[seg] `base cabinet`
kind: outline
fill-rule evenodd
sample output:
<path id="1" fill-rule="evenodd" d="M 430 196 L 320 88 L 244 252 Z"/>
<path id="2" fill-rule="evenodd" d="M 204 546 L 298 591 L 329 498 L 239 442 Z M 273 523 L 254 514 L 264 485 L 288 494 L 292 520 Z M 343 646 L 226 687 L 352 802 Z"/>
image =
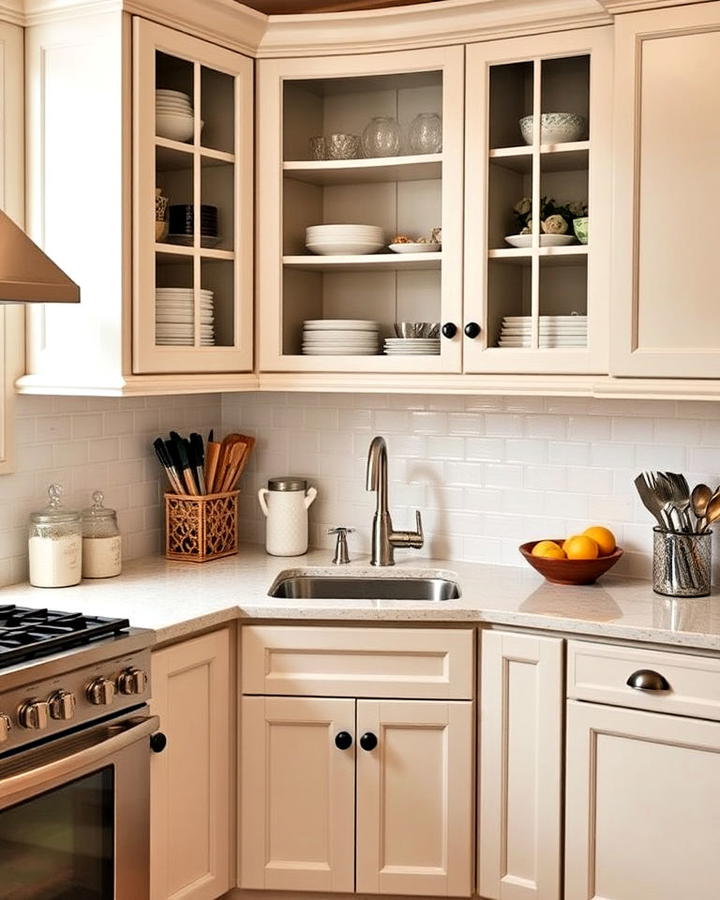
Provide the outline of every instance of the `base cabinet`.
<path id="1" fill-rule="evenodd" d="M 481 896 L 491 900 L 561 900 L 562 743 L 564 639 L 495 631 L 483 631 L 481 641 L 481 681 L 479 725 L 480 738 L 478 890 Z"/>
<path id="2" fill-rule="evenodd" d="M 473 701 L 362 700 L 313 698 L 246 697 L 242 700 L 240 883 L 243 888 L 443 896 L 470 896 L 472 892 L 472 795 L 467 786 L 473 783 Z"/>
<path id="3" fill-rule="evenodd" d="M 201 636 L 155 652 L 152 661 L 152 712 L 160 717 L 160 729 L 168 738 L 164 752 L 152 756 L 151 783 L 151 900 L 213 900 L 229 890 L 233 811 L 232 807 L 231 740 L 231 635 L 228 629 Z"/>
<path id="4" fill-rule="evenodd" d="M 717 900 L 720 873 L 720 723 L 649 712 L 569 701 L 567 705 L 566 859 L 566 900 L 679 900 Z"/>

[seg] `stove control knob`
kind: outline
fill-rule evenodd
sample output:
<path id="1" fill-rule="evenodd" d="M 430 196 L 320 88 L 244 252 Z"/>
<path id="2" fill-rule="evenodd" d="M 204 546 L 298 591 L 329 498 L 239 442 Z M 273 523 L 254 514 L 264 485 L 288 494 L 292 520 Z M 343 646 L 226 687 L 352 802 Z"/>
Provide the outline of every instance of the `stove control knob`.
<path id="1" fill-rule="evenodd" d="M 0 713 L 0 743 L 7 741 L 9 737 L 9 733 L 12 727 L 12 721 L 8 715 Z"/>
<path id="2" fill-rule="evenodd" d="M 42 730 L 48 727 L 48 702 L 34 698 L 22 704 L 18 710 L 18 719 L 21 726 L 28 729 L 37 730 Z"/>
<path id="3" fill-rule="evenodd" d="M 117 679 L 117 688 L 120 694 L 127 695 L 138 695 L 145 692 L 147 684 L 147 676 L 146 672 L 135 667 L 131 667 L 121 672 Z"/>
<path id="4" fill-rule="evenodd" d="M 113 702 L 113 698 L 115 693 L 115 684 L 110 680 L 103 677 L 98 677 L 89 684 L 86 689 L 86 694 L 89 701 L 95 705 L 109 705 Z"/>
<path id="5" fill-rule="evenodd" d="M 61 720 L 69 720 L 74 717 L 76 708 L 76 699 L 73 693 L 61 689 L 51 694 L 48 700 L 49 711 L 52 719 Z"/>

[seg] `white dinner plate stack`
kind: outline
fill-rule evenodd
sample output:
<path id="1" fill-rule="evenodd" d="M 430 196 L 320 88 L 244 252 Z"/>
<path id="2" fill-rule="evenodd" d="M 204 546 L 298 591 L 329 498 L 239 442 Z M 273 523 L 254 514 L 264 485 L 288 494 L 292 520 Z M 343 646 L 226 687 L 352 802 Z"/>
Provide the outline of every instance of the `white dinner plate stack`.
<path id="1" fill-rule="evenodd" d="M 184 92 L 165 89 L 156 89 L 156 130 L 158 136 L 180 141 L 187 141 L 193 136 L 194 126 L 194 117 L 192 104 L 190 96 Z"/>
<path id="2" fill-rule="evenodd" d="M 319 255 L 353 255 L 374 253 L 381 249 L 385 246 L 384 230 L 380 227 L 369 225 L 334 224 L 332 225 L 317 225 L 306 228 L 306 246 L 310 251 Z"/>
<path id="3" fill-rule="evenodd" d="M 539 345 L 540 349 L 580 348 L 587 346 L 587 315 L 569 315 L 567 316 L 541 316 L 539 320 Z M 503 319 L 499 342 L 499 347 L 518 348 L 527 348 L 531 347 L 532 331 L 532 321 L 530 316 L 508 316 Z"/>
<path id="4" fill-rule="evenodd" d="M 384 351 L 386 355 L 397 356 L 440 355 L 440 338 L 405 338 L 391 337 L 384 340 Z"/>
<path id="5" fill-rule="evenodd" d="M 302 351 L 303 355 L 326 356 L 349 355 L 376 355 L 378 351 L 378 322 L 364 320 L 334 319 L 304 321 L 303 344 Z"/>
<path id="6" fill-rule="evenodd" d="M 156 346 L 194 346 L 194 296 L 192 288 L 180 288 L 165 287 L 156 289 Z M 215 345 L 214 322 L 214 291 L 200 289 L 199 305 L 201 318 L 200 326 L 200 346 L 211 346 Z"/>

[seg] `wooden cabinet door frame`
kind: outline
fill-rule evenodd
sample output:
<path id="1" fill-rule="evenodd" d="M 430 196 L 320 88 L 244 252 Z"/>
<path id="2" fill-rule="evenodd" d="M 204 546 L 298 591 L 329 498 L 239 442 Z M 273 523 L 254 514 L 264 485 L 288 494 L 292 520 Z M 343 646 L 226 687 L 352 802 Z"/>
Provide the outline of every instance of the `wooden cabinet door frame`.
<path id="1" fill-rule="evenodd" d="M 473 701 L 424 701 L 358 700 L 357 723 L 358 742 L 367 731 L 377 736 L 376 749 L 367 751 L 359 747 L 357 753 L 357 892 L 364 894 L 401 894 L 421 896 L 470 896 L 472 892 L 473 776 Z M 403 759 L 393 752 L 391 734 L 393 729 L 409 732 L 433 731 L 441 738 L 443 755 L 438 818 L 429 818 L 442 833 L 439 837 L 442 847 L 434 846 L 432 852 L 440 856 L 426 866 L 414 864 L 394 864 L 384 856 L 392 846 L 402 856 L 409 848 L 397 846 L 405 838 L 412 840 L 414 829 L 428 826 L 411 798 L 391 794 L 393 775 L 402 774 Z M 415 742 L 416 759 L 404 762 L 416 769 L 422 762 L 420 746 Z M 393 823 L 404 832 L 392 834 Z M 406 744 L 406 752 L 411 753 L 413 748 Z"/>
<path id="2" fill-rule="evenodd" d="M 704 2 L 618 16 L 615 21 L 615 61 L 613 230 L 611 375 L 623 376 L 685 378 L 720 378 L 720 347 L 684 348 L 640 346 L 639 319 L 641 264 L 651 267 L 653 253 L 667 254 L 667 247 L 661 251 L 642 240 L 642 193 L 643 85 L 644 55 L 653 44 L 661 51 L 672 38 L 720 31 L 720 2 Z M 713 259 L 695 225 L 689 229 L 683 225 L 685 219 L 669 205 L 665 210 L 671 229 L 677 228 L 678 239 L 698 243 L 698 265 L 714 268 Z M 708 329 L 718 335 L 717 291 L 704 298 L 707 308 Z M 667 127 L 679 142 L 693 146 L 698 138 L 684 129 L 678 132 L 668 116 Z M 656 116 L 662 121 L 667 114 L 663 108 L 664 91 L 660 85 L 655 100 Z M 683 318 L 683 298 L 680 294 L 675 300 L 668 319 Z M 709 147 L 706 163 L 709 171 L 718 167 L 713 152 Z M 709 95 L 706 110 L 716 109 L 718 93 L 715 86 L 715 104 Z M 714 82 L 705 72 L 702 78 L 709 89 Z M 667 65 L 663 58 L 662 65 L 670 75 L 676 67 Z M 707 201 L 714 193 L 712 184 L 708 183 Z M 692 166 L 688 172 L 689 177 L 700 167 Z M 711 123 L 713 114 L 707 113 L 707 118 Z M 672 246 L 671 231 L 667 243 Z"/>
<path id="3" fill-rule="evenodd" d="M 563 638 L 487 630 L 482 633 L 479 732 L 480 760 L 478 818 L 478 893 L 489 900 L 561 900 L 562 748 L 564 698 L 563 693 Z"/>

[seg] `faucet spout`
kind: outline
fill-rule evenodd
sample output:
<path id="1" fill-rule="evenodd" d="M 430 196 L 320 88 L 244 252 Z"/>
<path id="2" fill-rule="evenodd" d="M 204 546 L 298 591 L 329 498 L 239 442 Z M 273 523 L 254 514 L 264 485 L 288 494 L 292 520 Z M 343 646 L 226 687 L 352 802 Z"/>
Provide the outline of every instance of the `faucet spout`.
<path id="1" fill-rule="evenodd" d="M 388 469 L 387 446 L 383 436 L 375 436 L 371 442 L 368 453 L 366 477 L 366 490 L 376 492 L 377 501 L 372 530 L 371 565 L 376 566 L 387 566 L 394 565 L 394 547 L 399 546 L 420 549 L 424 542 L 420 512 L 416 512 L 417 531 L 394 532 L 388 502 Z"/>

